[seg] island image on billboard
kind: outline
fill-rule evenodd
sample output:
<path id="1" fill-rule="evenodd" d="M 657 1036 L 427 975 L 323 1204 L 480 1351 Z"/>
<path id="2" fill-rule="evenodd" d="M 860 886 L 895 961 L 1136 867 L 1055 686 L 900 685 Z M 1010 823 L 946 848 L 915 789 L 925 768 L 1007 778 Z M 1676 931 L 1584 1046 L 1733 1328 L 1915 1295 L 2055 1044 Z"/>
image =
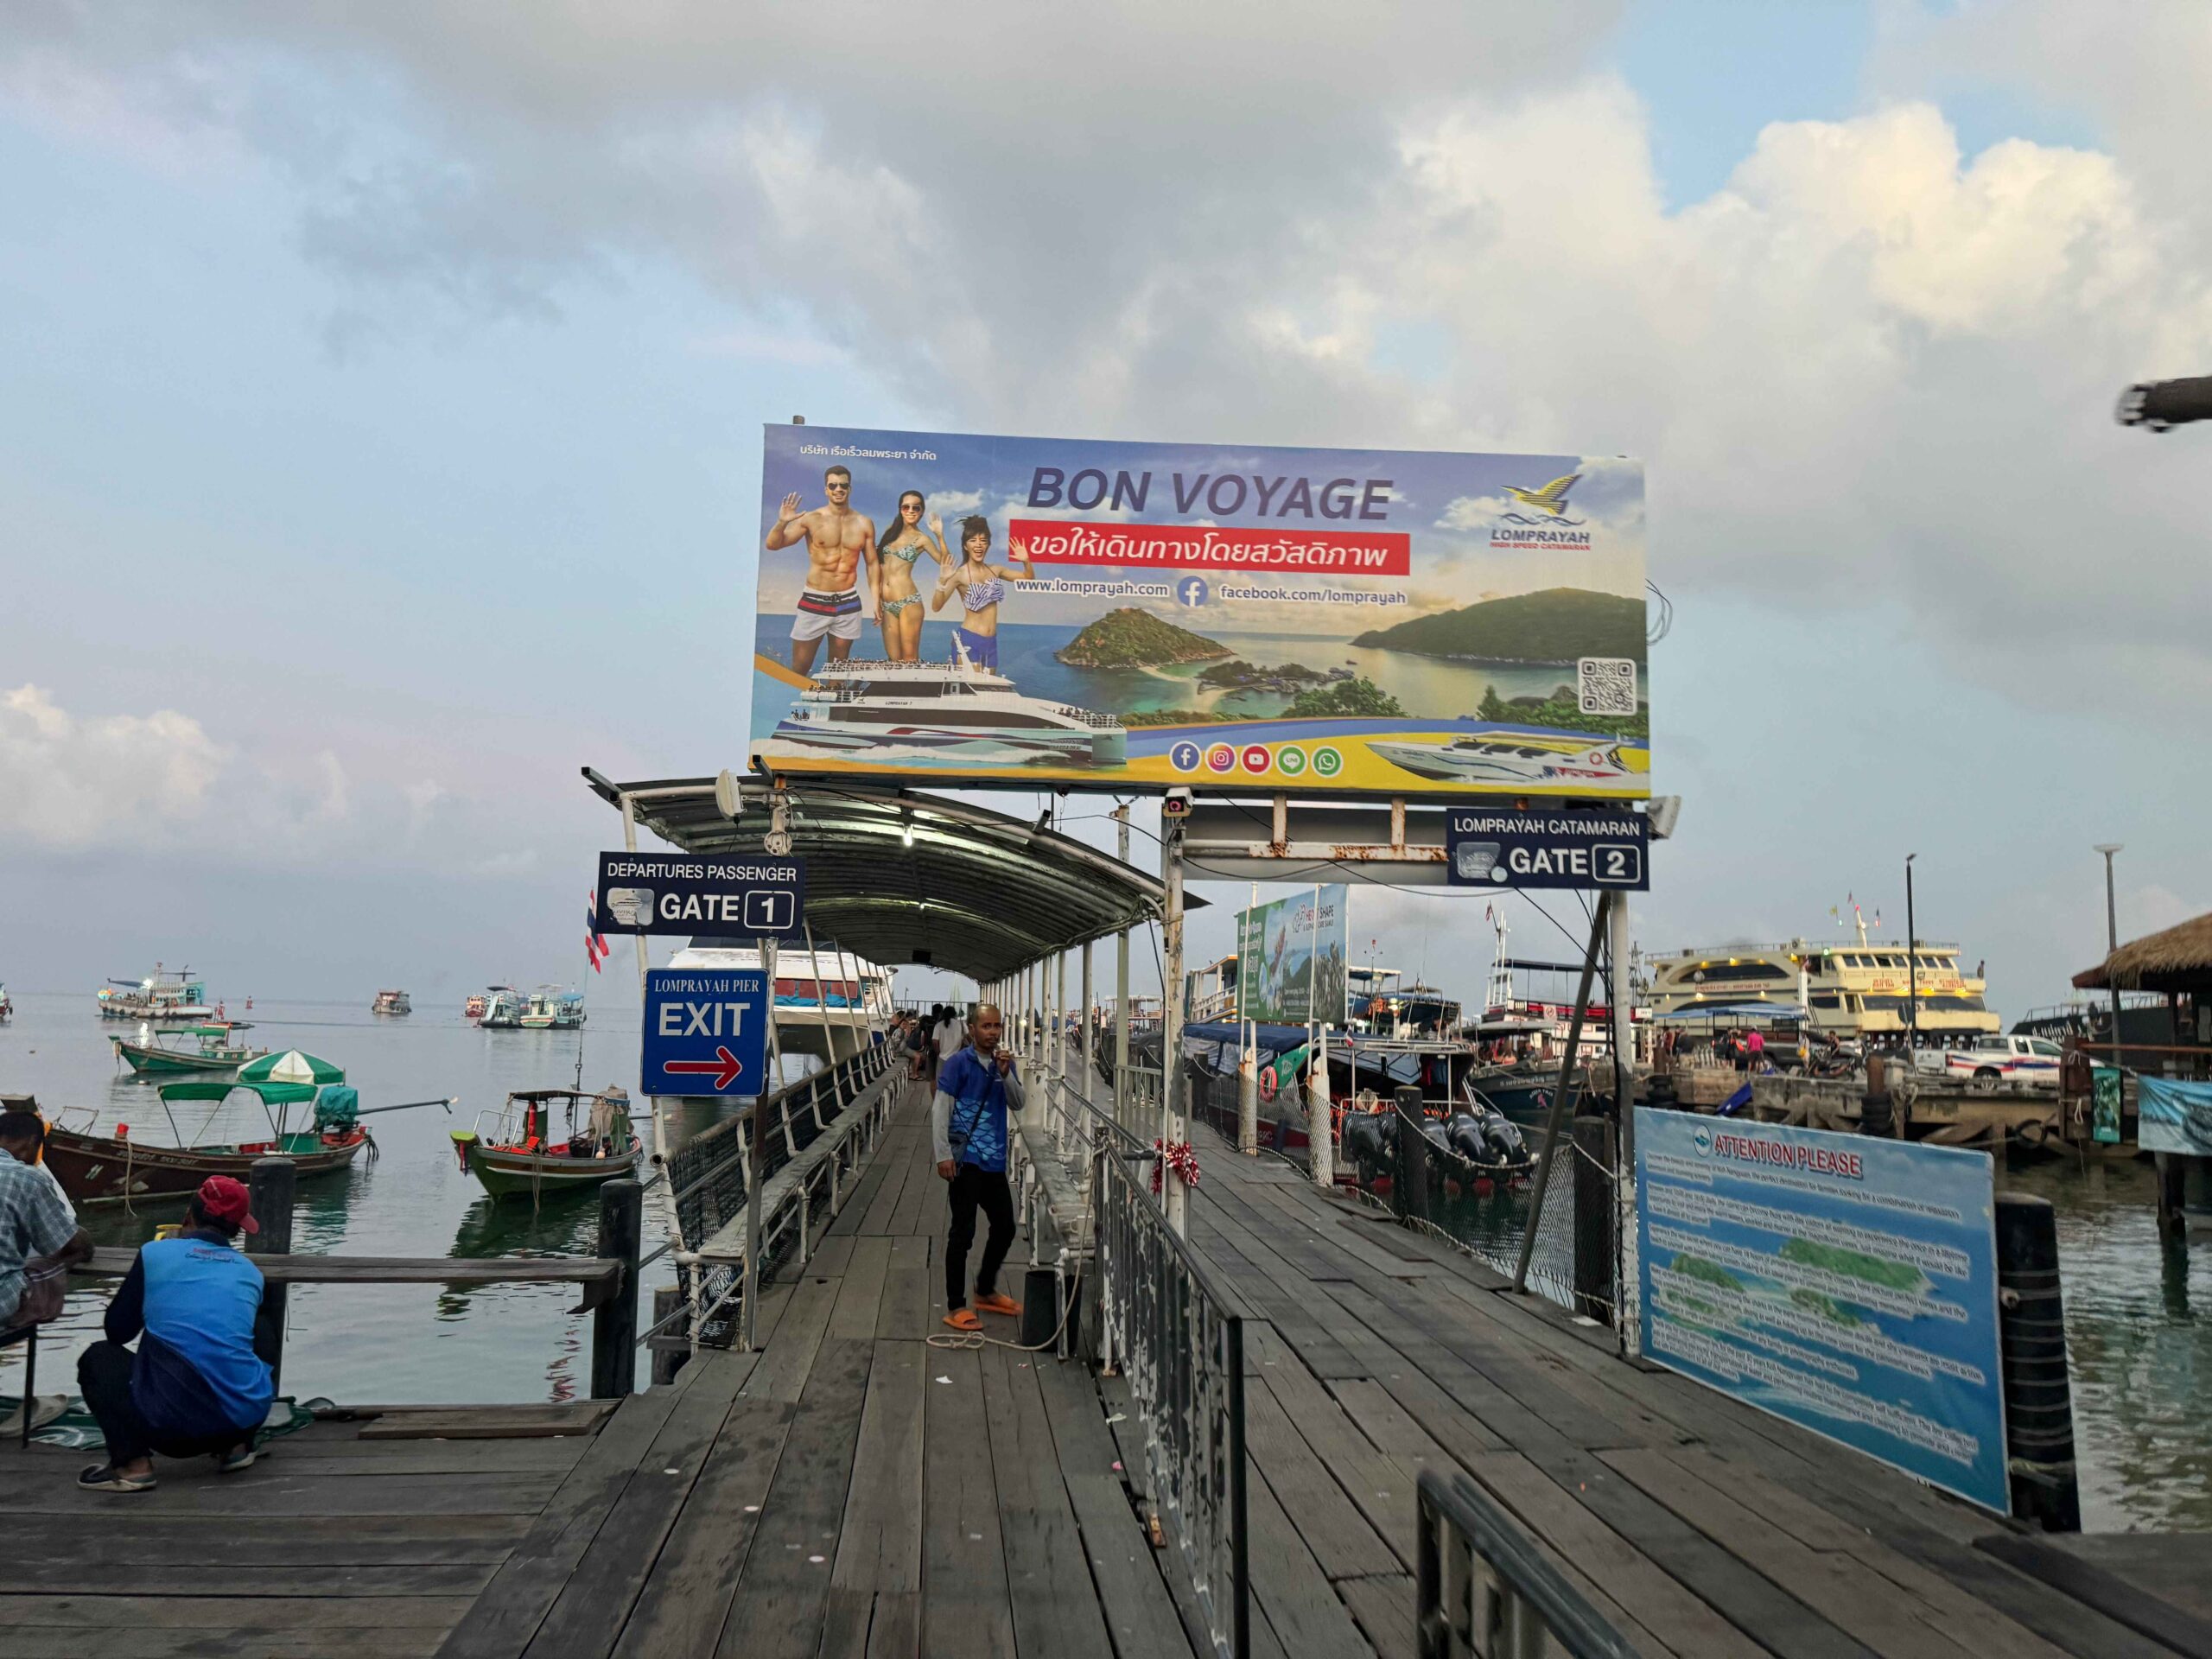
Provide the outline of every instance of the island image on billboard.
<path id="1" fill-rule="evenodd" d="M 772 425 L 766 429 L 750 747 L 753 759 L 779 772 L 1029 787 L 1047 782 L 1112 790 L 1300 791 L 1638 799 L 1649 794 L 1642 464 L 1622 458 L 1174 445 Z"/>

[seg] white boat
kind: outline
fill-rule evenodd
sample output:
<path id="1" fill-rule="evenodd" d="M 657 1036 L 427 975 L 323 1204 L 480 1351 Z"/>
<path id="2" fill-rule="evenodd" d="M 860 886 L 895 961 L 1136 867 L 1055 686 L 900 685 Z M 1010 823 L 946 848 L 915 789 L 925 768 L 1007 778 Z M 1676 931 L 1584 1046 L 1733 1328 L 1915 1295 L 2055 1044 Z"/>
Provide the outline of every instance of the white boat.
<path id="1" fill-rule="evenodd" d="M 380 989 L 375 994 L 372 1006 L 372 1014 L 386 1015 L 404 1015 L 411 1013 L 411 1004 L 408 993 L 403 989 Z"/>
<path id="2" fill-rule="evenodd" d="M 507 987 L 492 988 L 481 1016 L 480 1024 L 484 1029 L 519 1029 L 526 1006 L 526 999 L 520 992 Z"/>
<path id="3" fill-rule="evenodd" d="M 804 944 L 779 948 L 773 997 L 775 1040 L 779 1053 L 842 1060 L 874 1041 L 887 1028 L 893 1009 L 892 970 L 849 951 L 823 945 L 810 957 Z M 760 971 L 762 964 L 758 947 L 740 940 L 698 938 L 674 953 L 669 966 L 678 969 Z"/>
<path id="4" fill-rule="evenodd" d="M 1621 753 L 1621 741 L 1529 733 L 1495 732 L 1455 738 L 1448 743 L 1370 742 L 1372 753 L 1403 769 L 1437 781 L 1578 785 L 1624 781 L 1636 774 Z"/>
<path id="5" fill-rule="evenodd" d="M 586 1018 L 583 998 L 580 992 L 553 987 L 543 987 L 530 995 L 517 1023 L 524 1029 L 572 1029 L 582 1027 Z"/>
<path id="6" fill-rule="evenodd" d="M 848 661 L 821 664 L 810 687 L 799 692 L 763 749 L 772 756 L 777 742 L 813 749 L 944 752 L 969 760 L 1044 759 L 1058 765 L 1119 767 L 1127 760 L 1127 734 L 1119 717 L 1022 695 L 1007 676 L 976 664 L 956 638 L 956 662 Z"/>

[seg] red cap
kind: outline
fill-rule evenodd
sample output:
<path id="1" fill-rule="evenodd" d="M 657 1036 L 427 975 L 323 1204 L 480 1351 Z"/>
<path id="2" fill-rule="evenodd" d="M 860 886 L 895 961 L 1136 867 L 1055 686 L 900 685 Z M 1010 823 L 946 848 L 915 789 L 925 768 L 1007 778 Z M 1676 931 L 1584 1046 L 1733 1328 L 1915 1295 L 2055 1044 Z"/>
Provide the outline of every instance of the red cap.
<path id="1" fill-rule="evenodd" d="M 248 1235 L 258 1231 L 257 1224 L 250 1212 L 250 1198 L 247 1188 L 232 1177 L 219 1175 L 209 1177 L 199 1188 L 197 1197 L 202 1211 L 212 1218 L 237 1226 Z"/>

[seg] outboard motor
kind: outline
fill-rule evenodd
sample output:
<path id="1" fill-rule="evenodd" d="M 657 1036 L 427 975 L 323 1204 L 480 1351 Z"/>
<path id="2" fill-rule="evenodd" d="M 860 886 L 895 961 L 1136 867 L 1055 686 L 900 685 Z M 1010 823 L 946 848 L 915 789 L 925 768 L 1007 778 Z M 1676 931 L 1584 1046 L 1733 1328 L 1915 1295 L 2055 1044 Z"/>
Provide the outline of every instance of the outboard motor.
<path id="1" fill-rule="evenodd" d="M 1487 1142 L 1483 1121 L 1472 1113 L 1462 1110 L 1449 1119 L 1446 1125 L 1446 1138 L 1452 1150 L 1464 1159 L 1472 1163 L 1488 1163 L 1494 1160 Z"/>
<path id="2" fill-rule="evenodd" d="M 1348 1113 L 1341 1122 L 1340 1139 L 1344 1151 L 1354 1162 L 1371 1172 L 1389 1170 L 1395 1166 L 1395 1114 Z"/>
<path id="3" fill-rule="evenodd" d="M 1489 1115 L 1484 1128 L 1485 1141 L 1490 1149 L 1488 1155 L 1492 1161 L 1516 1165 L 1526 1163 L 1529 1158 L 1520 1128 L 1500 1112 Z"/>

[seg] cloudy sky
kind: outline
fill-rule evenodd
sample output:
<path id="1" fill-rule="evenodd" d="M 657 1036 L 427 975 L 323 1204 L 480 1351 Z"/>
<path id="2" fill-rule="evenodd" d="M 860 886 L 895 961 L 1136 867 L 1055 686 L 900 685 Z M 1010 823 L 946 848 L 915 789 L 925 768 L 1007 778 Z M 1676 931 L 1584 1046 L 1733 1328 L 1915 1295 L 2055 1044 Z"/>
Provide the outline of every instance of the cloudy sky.
<path id="1" fill-rule="evenodd" d="M 2123 932 L 2205 909 L 2200 720 L 2212 683 L 2212 434 L 2123 431 L 2110 408 L 2130 379 L 2212 370 L 2212 157 L 2200 130 L 2212 10 L 2176 3 L 1386 5 L 730 5 L 19 0 L 0 20 L 0 974 L 15 987 L 72 988 L 189 954 L 222 990 L 359 997 L 382 982 L 442 995 L 492 978 L 575 978 L 590 855 L 613 823 L 576 775 L 695 776 L 741 759 L 761 421 L 1206 442 L 1639 454 L 1649 465 L 1650 569 L 1676 614 L 1655 657 L 1655 783 L 1687 803 L 1636 931 L 1650 947 L 1821 932 L 1847 892 L 1901 925 L 1903 857 L 1916 851 L 1923 931 L 1962 941 L 2008 1016 L 2054 1000 L 2103 944 L 2099 840 L 2120 840 Z M 1472 994 L 1488 953 L 1461 900 L 1363 894 L 1351 931 Z M 1228 948 L 1226 906 L 1193 925 L 1194 950 Z M 1529 912 L 1516 946 L 1560 938 Z"/>

